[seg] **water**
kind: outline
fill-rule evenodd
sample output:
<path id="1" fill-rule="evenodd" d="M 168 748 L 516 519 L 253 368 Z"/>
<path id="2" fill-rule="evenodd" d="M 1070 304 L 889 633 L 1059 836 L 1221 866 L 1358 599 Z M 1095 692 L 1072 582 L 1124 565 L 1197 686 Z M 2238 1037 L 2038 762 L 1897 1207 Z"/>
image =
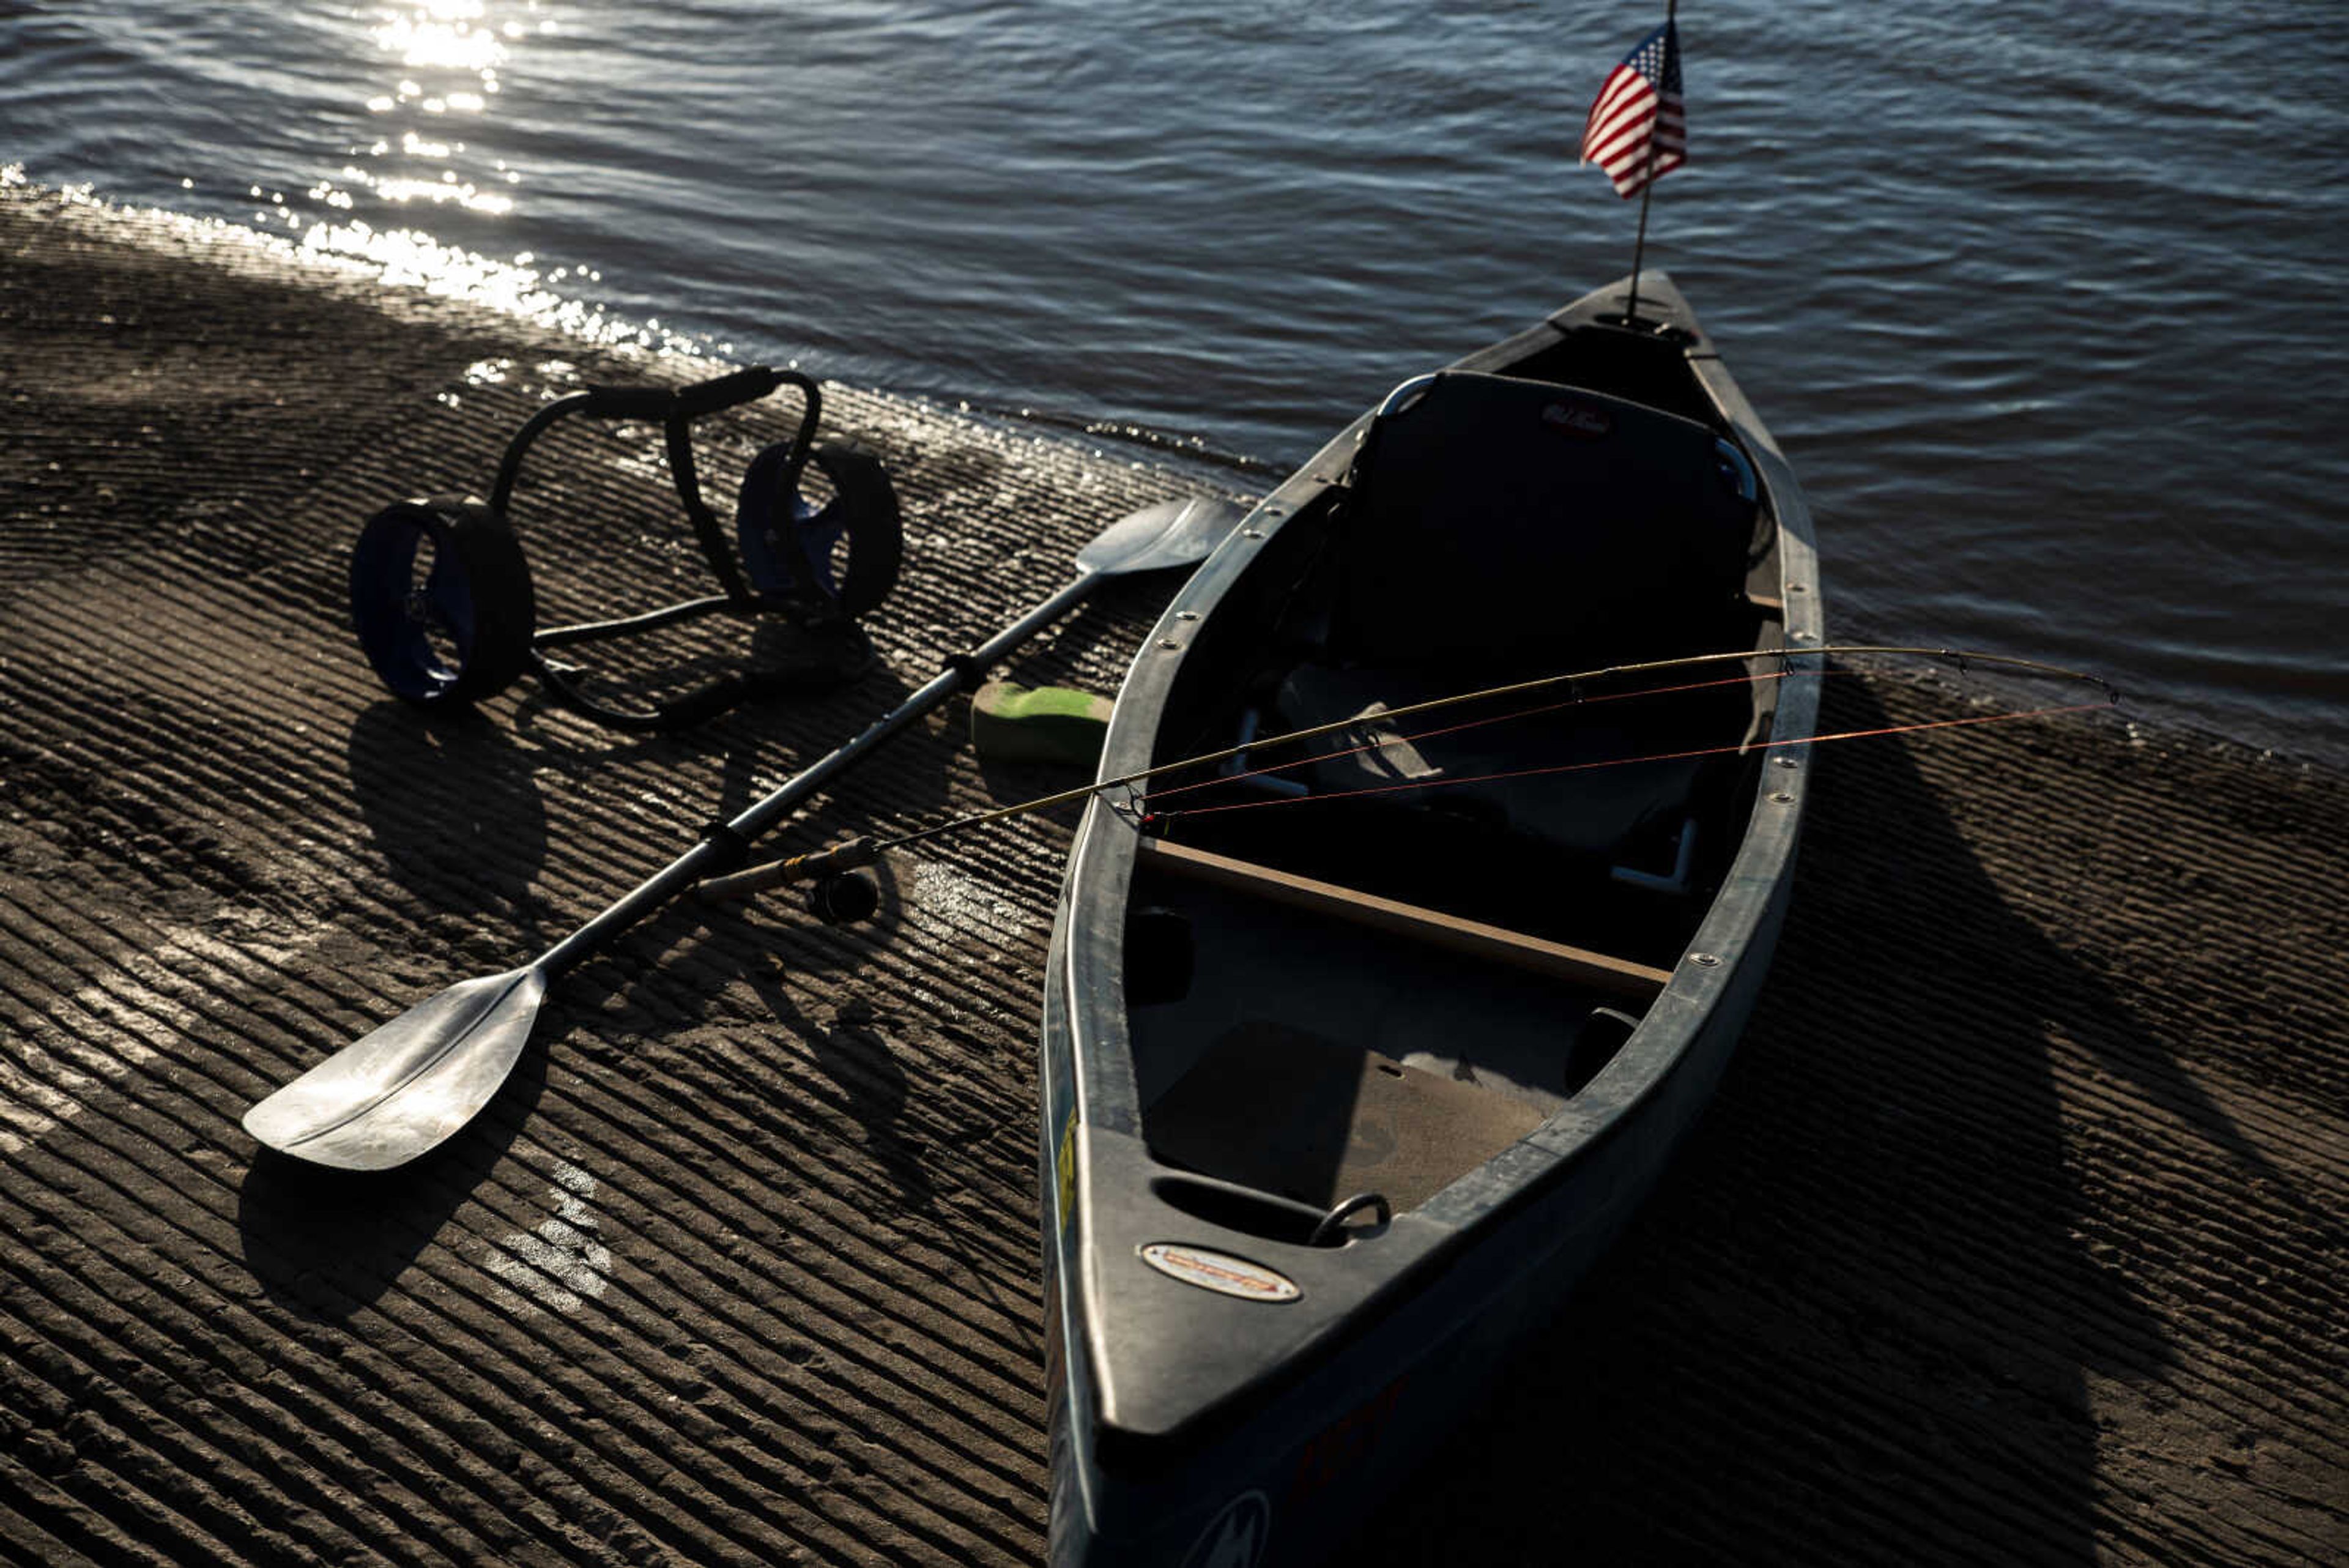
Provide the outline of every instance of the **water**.
<path id="1" fill-rule="evenodd" d="M 35 181 L 246 223 L 429 275 L 463 270 L 604 330 L 680 335 L 714 351 L 948 400 L 1151 429 L 1285 468 L 1401 378 L 1486 342 L 1627 269 L 1635 209 L 1572 160 L 1583 109 L 1605 69 L 1657 19 L 1652 7 L 1301 0 L 1002 0 L 962 5 L 904 0 L 446 0 L 358 5 L 306 0 L 0 0 L 0 156 Z M 1838 629 L 2049 658 L 2115 674 L 2152 713 L 2297 753 L 2349 761 L 2348 547 L 2349 358 L 2340 299 L 2349 225 L 2349 36 L 2324 5 L 2001 0 L 1933 8 L 1834 0 L 1693 0 L 1682 15 L 1692 162 L 1659 183 L 1650 251 L 1692 298 L 1812 492 Z"/>

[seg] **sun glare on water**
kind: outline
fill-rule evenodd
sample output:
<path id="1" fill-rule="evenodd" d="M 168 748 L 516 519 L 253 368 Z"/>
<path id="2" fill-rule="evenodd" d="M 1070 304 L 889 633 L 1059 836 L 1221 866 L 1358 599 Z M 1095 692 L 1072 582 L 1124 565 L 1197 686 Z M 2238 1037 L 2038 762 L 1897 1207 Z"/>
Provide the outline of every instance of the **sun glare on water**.
<path id="1" fill-rule="evenodd" d="M 468 171 L 457 163 L 468 148 L 458 130 L 465 117 L 484 115 L 502 88 L 499 72 L 510 63 L 510 44 L 553 30 L 552 19 L 523 20 L 538 9 L 533 0 L 526 0 L 520 16 L 494 16 L 486 0 L 423 0 L 422 4 L 380 8 L 367 36 L 378 55 L 400 72 L 389 91 L 379 91 L 363 100 L 371 118 L 409 121 L 395 139 L 387 135 L 351 154 L 378 162 L 347 162 L 339 178 L 390 204 L 452 205 L 484 216 L 502 217 L 514 210 L 511 188 L 521 183 L 522 174 L 499 159 L 492 170 Z"/>

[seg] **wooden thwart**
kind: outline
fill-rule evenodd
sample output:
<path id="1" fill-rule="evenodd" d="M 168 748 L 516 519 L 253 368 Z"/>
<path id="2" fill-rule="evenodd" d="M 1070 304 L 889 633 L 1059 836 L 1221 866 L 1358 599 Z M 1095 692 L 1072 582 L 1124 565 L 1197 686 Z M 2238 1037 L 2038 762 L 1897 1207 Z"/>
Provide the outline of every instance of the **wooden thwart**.
<path id="1" fill-rule="evenodd" d="M 1141 862 L 1172 874 L 1263 897 L 1277 902 L 1407 938 L 1434 947 L 1542 974 L 1601 992 L 1642 1000 L 1652 999 L 1671 979 L 1669 971 L 1585 950 L 1195 848 L 1145 837 L 1138 843 Z"/>

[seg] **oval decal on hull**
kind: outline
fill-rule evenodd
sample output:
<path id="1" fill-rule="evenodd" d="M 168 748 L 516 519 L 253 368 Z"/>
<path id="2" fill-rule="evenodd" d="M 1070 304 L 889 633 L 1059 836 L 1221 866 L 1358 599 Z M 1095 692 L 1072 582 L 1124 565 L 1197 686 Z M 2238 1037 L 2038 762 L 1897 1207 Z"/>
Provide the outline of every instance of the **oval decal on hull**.
<path id="1" fill-rule="evenodd" d="M 1161 1272 L 1184 1282 L 1239 1299 L 1270 1303 L 1297 1301 L 1303 1292 L 1294 1281 L 1268 1267 L 1220 1251 L 1177 1243 L 1161 1242 L 1145 1245 L 1137 1250 L 1142 1260 Z"/>

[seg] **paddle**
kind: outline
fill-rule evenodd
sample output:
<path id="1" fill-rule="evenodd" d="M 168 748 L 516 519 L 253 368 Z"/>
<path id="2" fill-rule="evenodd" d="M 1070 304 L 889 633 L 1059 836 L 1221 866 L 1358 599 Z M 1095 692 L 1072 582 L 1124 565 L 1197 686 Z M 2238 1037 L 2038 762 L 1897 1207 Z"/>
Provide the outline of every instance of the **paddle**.
<path id="1" fill-rule="evenodd" d="M 1032 636 L 1071 611 L 1107 578 L 1197 564 L 1223 540 L 1243 514 L 1230 504 L 1193 498 L 1145 507 L 1110 526 L 1077 554 L 1073 580 L 978 649 L 961 658 L 853 739 L 806 768 L 527 965 L 450 987 L 368 1033 L 254 1106 L 242 1119 L 246 1132 L 271 1148 L 324 1166 L 378 1171 L 413 1160 L 453 1135 L 495 1095 L 520 1055 L 550 982 L 696 882 L 741 865 L 746 846 L 859 760 L 961 690 Z"/>

